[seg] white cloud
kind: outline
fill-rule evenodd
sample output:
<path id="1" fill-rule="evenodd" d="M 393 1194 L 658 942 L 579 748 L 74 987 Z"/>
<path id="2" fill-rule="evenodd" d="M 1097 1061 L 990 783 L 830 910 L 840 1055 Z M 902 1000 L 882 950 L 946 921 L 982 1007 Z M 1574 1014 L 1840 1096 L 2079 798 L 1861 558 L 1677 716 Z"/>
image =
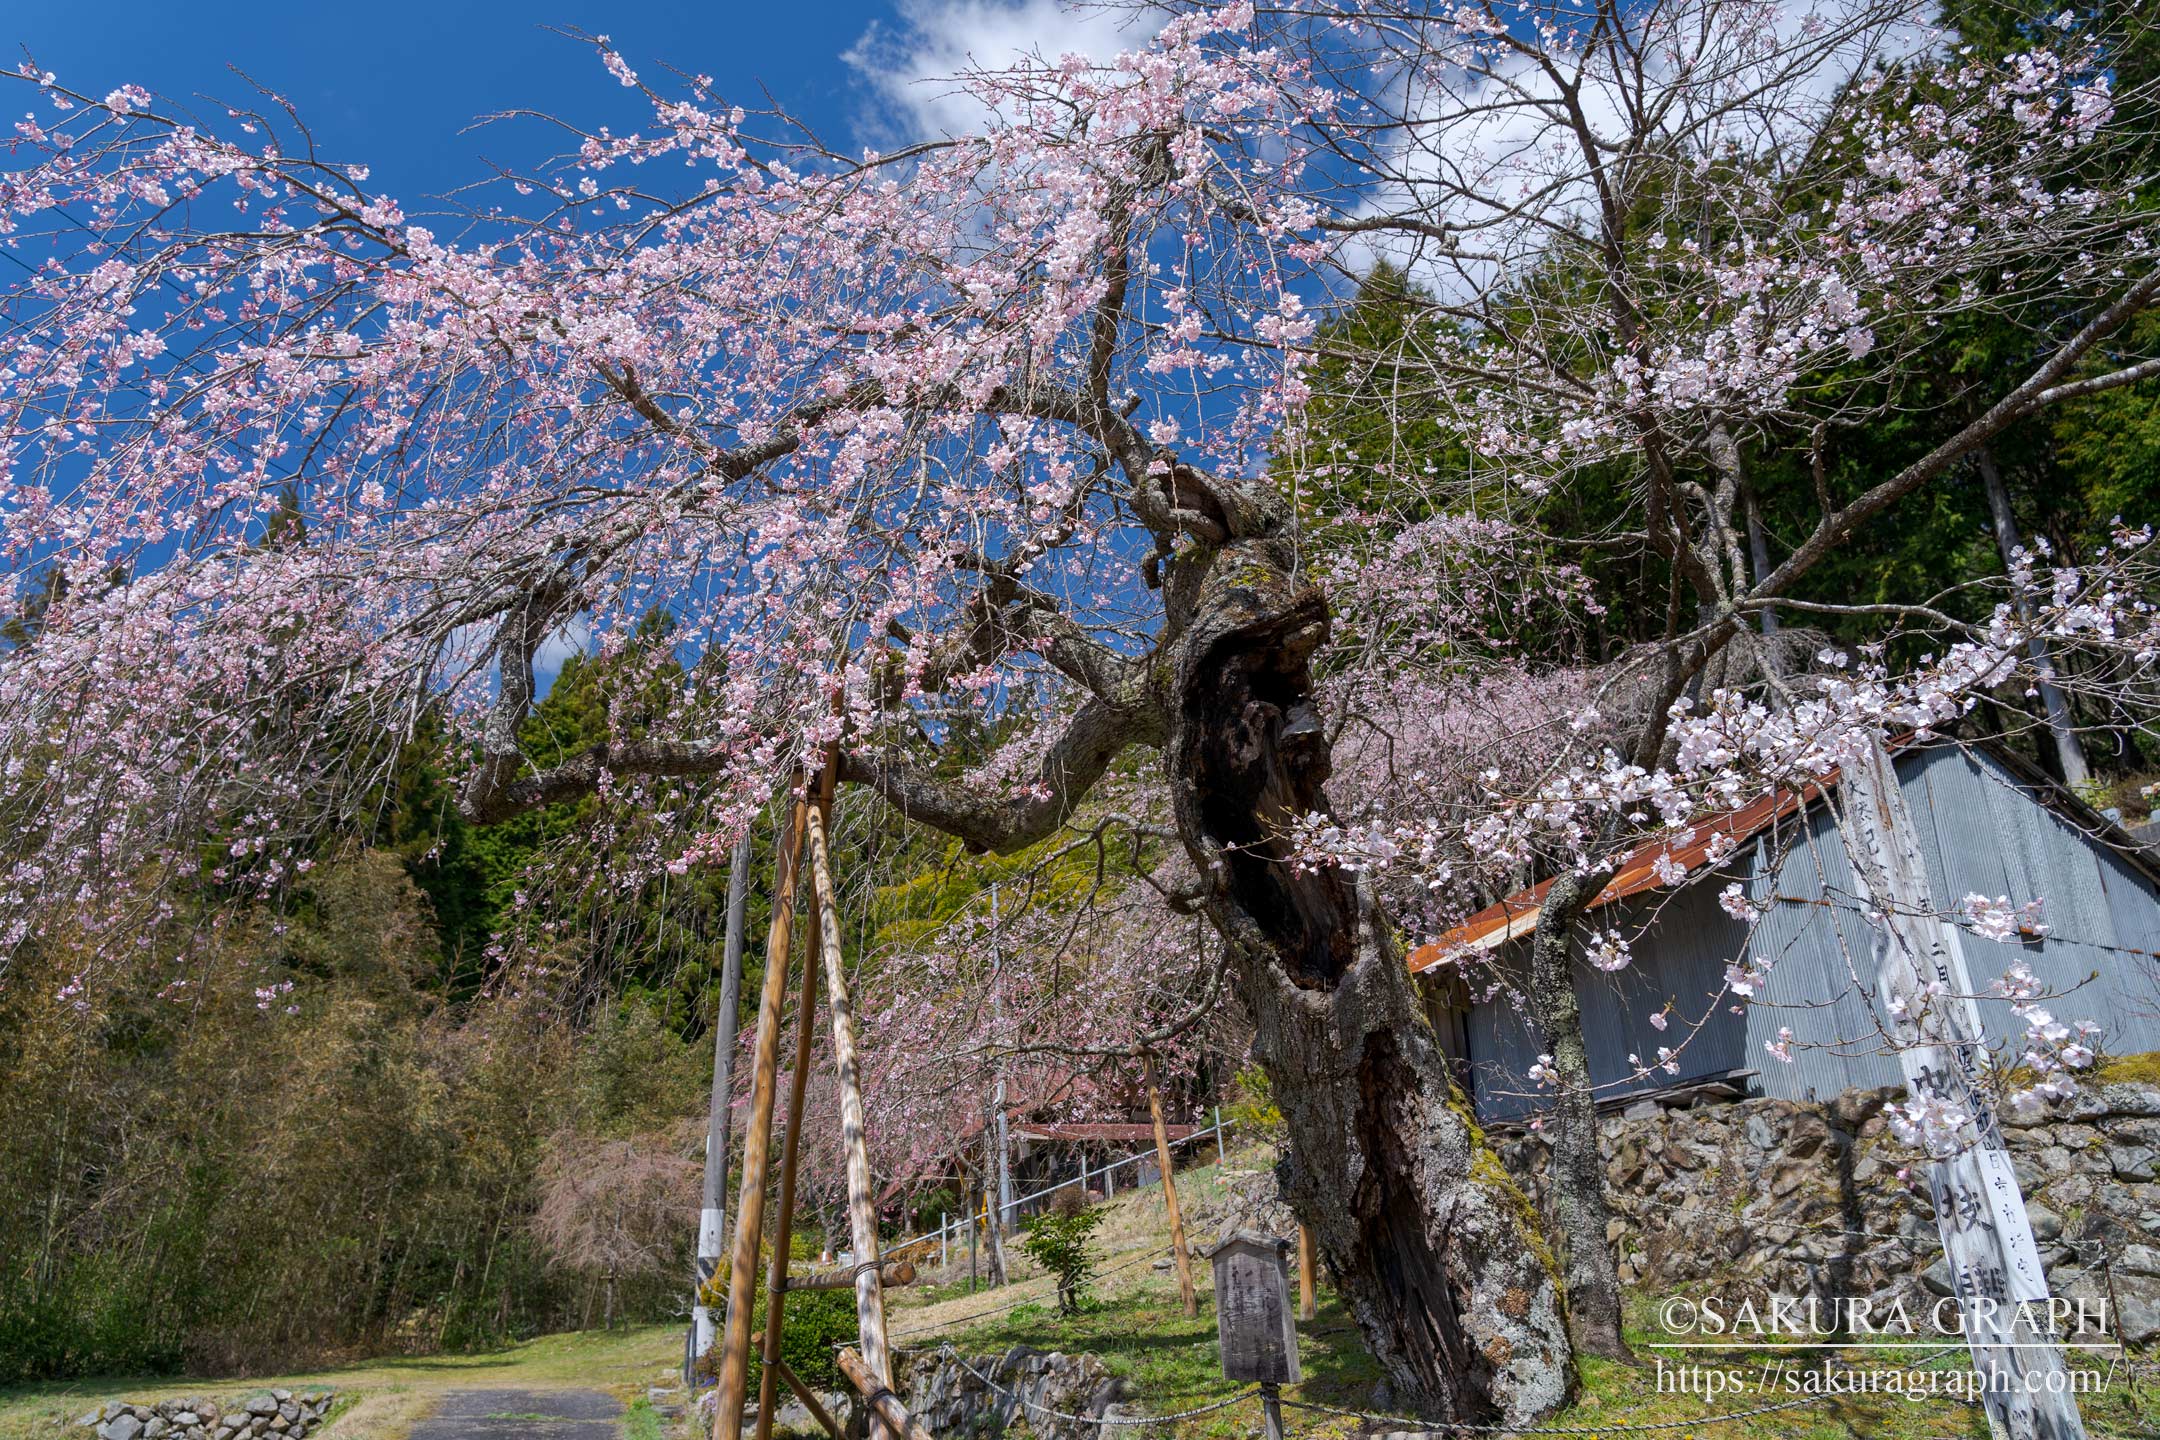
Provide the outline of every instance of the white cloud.
<path id="1" fill-rule="evenodd" d="M 1857 73 L 1910 57 L 1935 43 L 1939 35 L 1924 22 L 1930 0 L 1664 0 L 1632 11 L 1631 48 L 1570 53 L 1563 42 L 1547 46 L 1573 90 L 1564 95 L 1549 72 L 1529 57 L 1505 46 L 1469 65 L 1446 62 L 1447 26 L 1434 23 L 1435 51 L 1408 68 L 1392 55 L 1369 71 L 1368 92 L 1418 119 L 1377 157 L 1387 177 L 1367 192 L 1361 214 L 1407 213 L 1450 226 L 1470 258 L 1441 256 L 1428 245 L 1373 242 L 1360 260 L 1389 257 L 1447 300 L 1465 301 L 1491 292 L 1502 277 L 1539 263 L 1555 234 L 1593 227 L 1596 207 L 1592 176 L 1572 121 L 1577 111 L 1608 157 L 1626 145 L 1641 116 L 1656 116 L 1651 146 L 1694 157 L 1727 147 L 1747 155 L 1796 154 L 1814 137 L 1840 91 Z"/>
<path id="2" fill-rule="evenodd" d="M 572 657 L 589 655 L 593 651 L 594 632 L 587 617 L 575 617 L 553 631 L 541 644 L 534 656 L 536 695 L 546 695 L 566 662 Z"/>
<path id="3" fill-rule="evenodd" d="M 1162 24 L 1163 15 L 1149 7 L 1064 3 L 1060 0 L 899 0 L 897 26 L 874 24 L 842 57 L 877 93 L 882 109 L 865 118 L 864 127 L 880 144 L 979 131 L 987 115 L 983 104 L 954 85 L 952 77 L 970 69 L 1002 68 L 1024 59 L 1047 63 L 1073 53 L 1102 64 L 1144 44 Z"/>

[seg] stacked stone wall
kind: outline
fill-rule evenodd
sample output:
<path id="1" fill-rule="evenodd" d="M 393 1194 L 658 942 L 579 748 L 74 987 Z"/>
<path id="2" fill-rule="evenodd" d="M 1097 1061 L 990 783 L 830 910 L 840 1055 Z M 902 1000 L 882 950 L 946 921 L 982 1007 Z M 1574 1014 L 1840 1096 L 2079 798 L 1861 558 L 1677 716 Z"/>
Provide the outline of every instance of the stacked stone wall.
<path id="1" fill-rule="evenodd" d="M 146 1403 L 113 1400 L 77 1420 L 78 1428 L 93 1431 L 98 1440 L 301 1440 L 323 1422 L 335 1402 L 334 1392 L 273 1389 L 230 1400 L 188 1398 Z"/>
<path id="2" fill-rule="evenodd" d="M 1653 1294 L 1716 1295 L 1732 1301 L 1782 1296 L 1903 1301 L 1911 1312 L 1951 1290 L 1924 1184 L 1926 1166 L 1892 1138 L 1884 1111 L 1902 1089 L 1851 1090 L 1821 1104 L 1762 1098 L 1668 1109 L 1648 1100 L 1600 1122 L 1613 1218 L 1608 1234 L 1618 1251 L 1622 1283 Z M 2005 1124 L 2004 1134 L 2056 1296 L 2106 1302 L 2124 1340 L 2160 1338 L 2160 1085 L 2127 1083 L 2092 1086 L 2046 1113 Z M 1543 1204 L 1548 1145 L 1535 1133 L 1493 1138 L 1505 1162 Z"/>

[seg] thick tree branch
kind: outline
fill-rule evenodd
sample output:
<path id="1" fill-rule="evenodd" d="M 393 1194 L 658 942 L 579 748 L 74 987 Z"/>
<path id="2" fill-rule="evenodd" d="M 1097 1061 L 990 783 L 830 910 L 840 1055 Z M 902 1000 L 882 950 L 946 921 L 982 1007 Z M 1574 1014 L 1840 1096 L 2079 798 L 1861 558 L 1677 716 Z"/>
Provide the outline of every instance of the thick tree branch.
<path id="1" fill-rule="evenodd" d="M 1825 517 L 1811 534 L 1771 574 L 1757 583 L 1750 599 L 1777 597 L 1846 541 L 1866 522 L 1992 439 L 2008 425 L 2045 407 L 2065 392 L 2084 393 L 2062 379 L 2107 336 L 2150 305 L 2160 293 L 2160 268 L 2155 268 L 2126 290 L 2116 301 L 2082 327 L 2026 379 L 1967 426 L 1897 474 L 1866 491 L 1850 503 Z"/>
<path id="2" fill-rule="evenodd" d="M 873 790 L 908 818 L 958 838 L 972 850 L 1012 853 L 1053 834 L 1075 810 L 1119 753 L 1134 745 L 1161 745 L 1165 727 L 1161 715 L 1146 704 L 1117 705 L 1091 698 L 1067 721 L 1038 765 L 1031 784 L 1002 783 L 995 788 L 932 776 L 905 762 L 892 761 L 866 751 L 842 752 L 838 777 Z"/>

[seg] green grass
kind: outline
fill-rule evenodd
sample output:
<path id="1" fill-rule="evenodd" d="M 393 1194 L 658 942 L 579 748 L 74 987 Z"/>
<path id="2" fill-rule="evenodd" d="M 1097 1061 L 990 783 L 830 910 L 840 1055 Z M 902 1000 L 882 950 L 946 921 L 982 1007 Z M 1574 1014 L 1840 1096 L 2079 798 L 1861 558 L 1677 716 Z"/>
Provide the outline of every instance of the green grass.
<path id="1" fill-rule="evenodd" d="M 1208 1403 L 1240 1388 L 1222 1378 L 1206 1266 L 1195 1266 L 1201 1301 L 1197 1317 L 1183 1315 L 1173 1274 L 1148 1264 L 1167 1244 L 1159 1190 L 1119 1195 L 1102 1229 L 1104 1275 L 1081 1314 L 1060 1316 L 1051 1283 L 1014 1257 L 1019 1283 L 1000 1291 L 974 1290 L 965 1281 L 889 1291 L 894 1330 L 936 1327 L 898 1341 L 902 1348 L 929 1347 L 949 1338 L 964 1354 L 993 1355 L 1015 1346 L 1097 1355 L 1132 1387 L 1131 1402 L 1149 1413 L 1172 1413 Z M 682 1331 L 667 1325 L 604 1333 L 558 1335 L 484 1354 L 381 1359 L 301 1374 L 250 1378 L 114 1378 L 0 1391 L 0 1440 L 71 1440 L 54 1426 L 109 1398 L 150 1401 L 190 1394 L 234 1394 L 270 1386 L 335 1389 L 340 1397 L 322 1440 L 397 1440 L 448 1388 L 598 1388 L 625 1400 L 624 1440 L 664 1440 L 668 1428 L 645 1396 L 646 1386 L 674 1378 Z M 1841 1397 L 1803 1408 L 1728 1423 L 1689 1425 L 1790 1396 L 1753 1393 L 1770 1353 L 1722 1352 L 1717 1365 L 1748 1373 L 1749 1393 L 1714 1398 L 1660 1392 L 1648 1345 L 1655 1338 L 1652 1297 L 1637 1297 L 1628 1334 L 1646 1363 L 1634 1365 L 1584 1359 L 1578 1399 L 1543 1423 L 1618 1437 L 1628 1426 L 1679 1421 L 1685 1428 L 1659 1432 L 1660 1440 L 1983 1440 L 1989 1432 L 1979 1410 L 1944 1400 L 1913 1402 L 1889 1396 Z M 1285 1396 L 1350 1409 L 1372 1409 L 1381 1372 L 1337 1298 L 1323 1287 L 1317 1319 L 1299 1326 L 1303 1381 Z M 2080 1398 L 2088 1432 L 2097 1440 L 2160 1435 L 2160 1384 L 2116 1374 L 2105 1392 Z M 1262 1419 L 1256 1398 L 1149 1433 L 1161 1440 L 1242 1440 L 1258 1433 Z M 1357 1422 L 1290 1409 L 1286 1429 L 1298 1440 L 1351 1440 Z M 1188 1214 L 1224 1193 L 1220 1175 L 1211 1167 L 1178 1176 Z M 1829 1353 L 1854 1366 L 1873 1364 L 1865 1351 L 1785 1352 L 1788 1357 Z M 2160 1075 L 2160 1056 L 2113 1061 L 2113 1066 L 2148 1064 Z M 1256 1168 L 1255 1156 L 1233 1154 L 1231 1165 Z M 1963 1357 L 1951 1354 L 1936 1364 L 1955 1368 Z"/>
<path id="2" fill-rule="evenodd" d="M 1076 1317 L 1032 1304 L 955 1333 L 951 1342 L 966 1355 L 995 1355 L 1015 1345 L 1097 1355 L 1132 1387 L 1131 1403 L 1148 1412 L 1167 1415 L 1202 1405 L 1240 1389 L 1222 1377 L 1210 1298 L 1204 1290 L 1199 1317 L 1185 1318 L 1172 1288 L 1145 1285 L 1101 1300 Z M 1584 1358 L 1578 1400 L 1542 1423 L 1619 1436 L 1627 1426 L 1699 1420 L 1800 1397 L 1777 1384 L 1760 1394 L 1764 1365 L 1782 1359 L 1813 1370 L 1827 1354 L 1842 1366 L 1872 1367 L 1865 1351 L 1719 1352 L 1715 1366 L 1745 1373 L 1746 1392 L 1713 1397 L 1660 1392 L 1647 1330 L 1629 1336 L 1645 1360 L 1639 1366 Z M 1950 1400 L 1878 1395 L 1842 1398 L 1744 1420 L 1662 1432 L 1667 1440 L 1700 1434 L 1712 1440 L 1985 1440 L 1989 1430 L 1980 1411 Z M 1284 1389 L 1284 1397 L 1349 1409 L 1371 1409 L 1380 1372 L 1340 1304 L 1324 1291 L 1315 1321 L 1299 1325 L 1303 1383 Z M 2080 1399 L 2088 1431 L 2097 1440 L 2160 1434 L 2160 1390 L 2148 1382 L 2140 1395 L 2129 1376 L 2119 1372 L 2105 1392 Z M 1181 1440 L 1241 1440 L 1258 1432 L 1262 1419 L 1257 1398 L 1149 1433 L 1173 1433 Z M 1290 1408 L 1285 1427 L 1293 1436 L 1347 1440 L 1360 1429 L 1354 1421 Z M 1946 1370 L 1963 1364 L 1961 1353 L 1934 1362 Z"/>
<path id="3" fill-rule="evenodd" d="M 665 1426 L 662 1418 L 652 1406 L 648 1397 L 641 1396 L 631 1402 L 626 1411 L 623 1428 L 624 1440 L 663 1440 Z"/>
<path id="4" fill-rule="evenodd" d="M 0 1390 L 0 1440 L 72 1440 L 72 1434 L 54 1428 L 110 1398 L 150 1403 L 188 1395 L 239 1395 L 270 1387 L 335 1389 L 339 1397 L 328 1424 L 316 1433 L 328 1440 L 398 1440 L 447 1390 L 498 1387 L 531 1389 L 590 1388 L 613 1394 L 635 1408 L 650 1383 L 672 1382 L 679 1369 L 683 1329 L 673 1324 L 548 1336 L 498 1350 L 472 1354 L 381 1358 L 301 1373 L 247 1377 L 108 1377 Z M 629 1440 L 659 1440 L 658 1432 L 644 1436 L 633 1430 Z"/>
<path id="5" fill-rule="evenodd" d="M 1222 1378 L 1211 1292 L 1203 1284 L 1198 1316 L 1184 1315 L 1174 1284 L 1146 1283 L 1092 1303 L 1075 1316 L 1059 1316 L 1053 1306 L 1026 1306 L 1008 1313 L 1001 1321 L 960 1330 L 951 1341 L 963 1354 L 992 1355 L 1013 1346 L 1094 1354 L 1132 1386 L 1134 1402 L 1152 1413 L 1171 1413 L 1211 1402 L 1239 1388 Z M 1332 1295 L 1320 1307 L 1317 1321 L 1300 1326 L 1304 1383 L 1294 1394 L 1341 1406 L 1368 1398 L 1381 1373 Z M 1178 1434 L 1186 1436 L 1250 1436 L 1261 1420 L 1257 1400 L 1180 1424 Z"/>
<path id="6" fill-rule="evenodd" d="M 1031 1279 L 1006 1291 L 967 1296 L 967 1285 L 912 1288 L 895 1312 L 896 1329 L 936 1315 L 950 1320 L 937 1334 L 904 1339 L 903 1345 L 934 1345 L 947 1338 L 966 1355 L 992 1356 L 1014 1346 L 1096 1354 L 1132 1387 L 1131 1403 L 1147 1413 L 1168 1414 L 1206 1404 L 1241 1388 L 1222 1378 L 1207 1268 L 1196 1266 L 1201 1304 L 1196 1318 L 1183 1315 L 1173 1274 L 1125 1263 L 1136 1256 L 1162 1253 L 1166 1237 L 1159 1191 L 1117 1197 L 1104 1229 L 1103 1270 L 1123 1266 L 1096 1284 L 1093 1302 L 1077 1316 L 1059 1316 L 1047 1279 Z M 1716 1367 L 1744 1371 L 1747 1393 L 1714 1397 L 1660 1392 L 1651 1343 L 1663 1338 L 1655 1328 L 1655 1297 L 1638 1296 L 1628 1333 L 1643 1363 L 1635 1365 L 1584 1358 L 1578 1398 L 1542 1423 L 1618 1437 L 1630 1426 L 1678 1421 L 1682 1428 L 1656 1433 L 1661 1440 L 1960 1440 L 1987 1440 L 1987 1424 L 1980 1410 L 1945 1399 L 1910 1401 L 1894 1395 L 1846 1396 L 1754 1418 L 1699 1426 L 1687 1424 L 1800 1396 L 1774 1385 L 1775 1394 L 1757 1394 L 1765 1364 L 1781 1358 L 1818 1367 L 1826 1354 L 1841 1366 L 1869 1367 L 1895 1359 L 1862 1351 L 1719 1352 Z M 1299 1325 L 1302 1384 L 1285 1388 L 1285 1398 L 1371 1411 L 1381 1373 L 1340 1301 L 1323 1286 L 1316 1320 Z M 2102 1394 L 2081 1396 L 2081 1409 L 2093 1440 L 2160 1435 L 2160 1384 L 2117 1371 Z M 1258 1433 L 1263 1422 L 1257 1398 L 1148 1433 L 1177 1440 L 1243 1440 Z M 1286 1430 L 1298 1440 L 1349 1440 L 1360 1428 L 1355 1421 L 1287 1409 Z M 1179 1175 L 1180 1194 L 1189 1212 L 1222 1189 L 1212 1169 Z M 1024 1297 L 1020 1306 L 988 1315 L 982 1309 Z M 1937 1368 L 1961 1367 L 1961 1352 L 1936 1360 Z M 1231 1165 L 1257 1168 L 1254 1156 L 1233 1154 Z"/>

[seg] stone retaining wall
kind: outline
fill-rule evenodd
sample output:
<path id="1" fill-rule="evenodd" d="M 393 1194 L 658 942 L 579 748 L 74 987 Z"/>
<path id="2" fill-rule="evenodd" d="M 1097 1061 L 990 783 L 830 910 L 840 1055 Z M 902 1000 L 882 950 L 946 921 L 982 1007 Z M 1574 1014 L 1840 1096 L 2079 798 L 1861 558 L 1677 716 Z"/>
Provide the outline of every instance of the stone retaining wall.
<path id="1" fill-rule="evenodd" d="M 94 1431 L 98 1440 L 300 1440 L 323 1422 L 335 1399 L 334 1391 L 294 1392 L 277 1388 L 226 1402 L 201 1397 L 150 1403 L 112 1401 L 79 1418 L 77 1426 Z"/>
<path id="2" fill-rule="evenodd" d="M 1002 1387 L 994 1390 L 958 1361 L 935 1350 L 903 1355 L 895 1375 L 895 1387 L 912 1415 L 934 1435 L 959 1440 L 986 1440 L 1016 1429 L 1045 1440 L 1095 1440 L 1120 1433 L 1121 1427 L 1103 1427 L 1101 1417 L 1120 1414 L 1127 1387 L 1095 1355 L 1043 1352 L 1018 1345 L 998 1356 L 968 1356 L 965 1363 Z M 1039 1407 L 1084 1419 L 1067 1421 L 1045 1413 Z"/>
<path id="3" fill-rule="evenodd" d="M 1009 1431 L 1049 1440 L 1126 1440 L 1126 1428 L 1102 1425 L 1102 1417 L 1123 1415 L 1127 1386 L 1095 1355 L 1048 1352 L 1017 1345 L 999 1355 L 968 1355 L 964 1364 L 938 1348 L 902 1351 L 896 1358 L 893 1389 L 912 1416 L 941 1440 L 995 1440 Z M 828 1440 L 810 1411 L 783 1389 L 774 1413 L 774 1433 L 804 1440 Z M 863 1440 L 869 1417 L 859 1395 L 852 1391 L 819 1394 L 819 1400 L 852 1440 Z M 702 1429 L 710 1429 L 715 1391 L 708 1390 L 699 1399 L 697 1418 Z M 969 1371 L 969 1366 L 996 1383 L 995 1389 Z M 1034 1406 L 1082 1419 L 1062 1420 Z"/>
<path id="4" fill-rule="evenodd" d="M 1900 1087 L 1848 1091 L 1823 1104 L 1761 1098 L 1670 1110 L 1646 1101 L 1600 1122 L 1622 1283 L 1655 1294 L 1720 1294 L 1732 1300 L 1773 1295 L 1902 1299 L 1913 1312 L 1951 1291 L 1919 1165 L 1889 1135 L 1883 1107 L 1904 1096 Z M 2107 1301 L 2123 1338 L 2135 1342 L 2160 1337 L 2160 1086 L 2139 1083 L 2092 1086 L 2035 1119 L 2005 1122 L 2004 1133 L 2056 1296 Z M 1503 1159 L 1542 1204 L 1548 1147 L 1540 1136 L 1493 1137 Z"/>

